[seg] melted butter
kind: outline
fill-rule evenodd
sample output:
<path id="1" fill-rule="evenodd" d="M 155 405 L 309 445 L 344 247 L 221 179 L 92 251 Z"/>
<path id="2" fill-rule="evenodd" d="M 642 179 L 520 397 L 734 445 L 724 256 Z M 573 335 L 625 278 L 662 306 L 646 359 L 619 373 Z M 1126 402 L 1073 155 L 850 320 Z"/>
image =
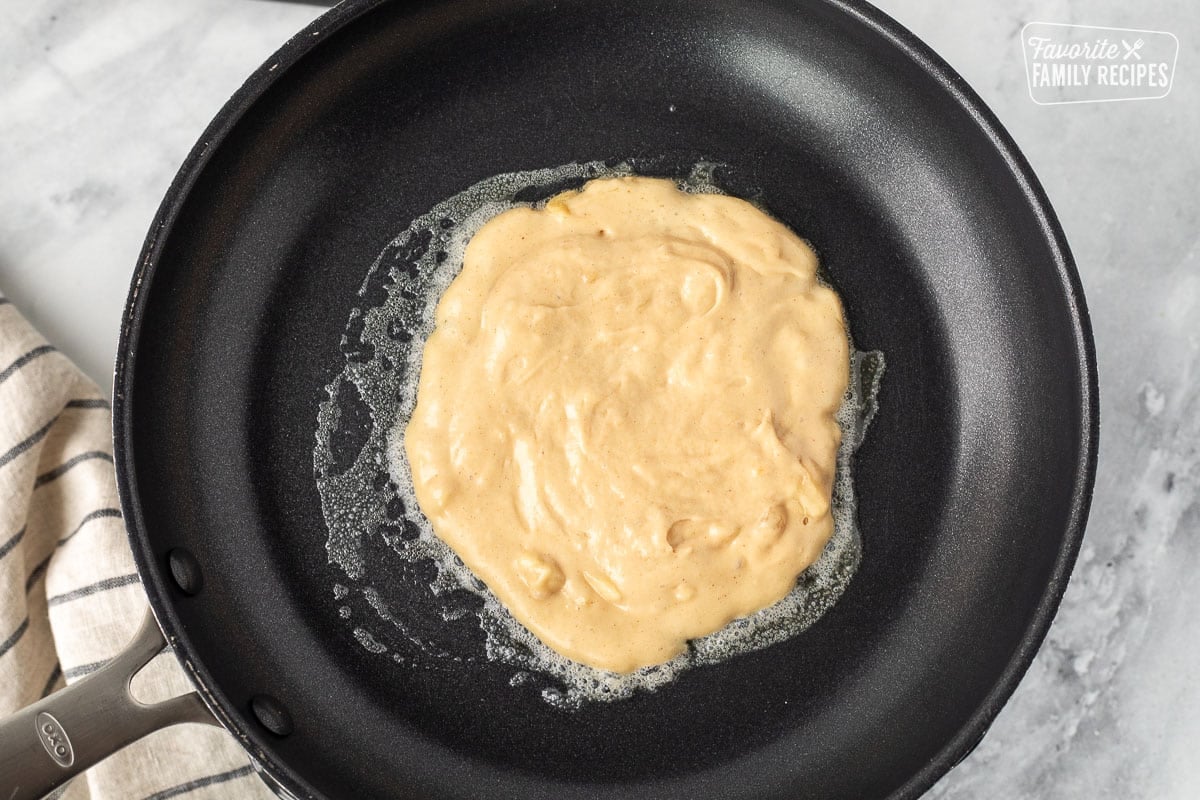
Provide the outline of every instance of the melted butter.
<path id="1" fill-rule="evenodd" d="M 793 232 L 744 201 L 722 195 L 681 193 L 671 181 L 628 177 L 597 180 L 551 199 L 543 209 L 515 208 L 492 219 L 469 241 L 462 271 L 443 294 L 425 351 L 417 398 L 404 443 L 419 504 L 437 533 L 527 629 L 567 659 L 620 673 L 670 660 L 695 639 L 783 598 L 834 532 L 830 504 L 840 432 L 835 418 L 848 382 L 849 346 L 839 298 L 816 280 L 817 257 Z"/>

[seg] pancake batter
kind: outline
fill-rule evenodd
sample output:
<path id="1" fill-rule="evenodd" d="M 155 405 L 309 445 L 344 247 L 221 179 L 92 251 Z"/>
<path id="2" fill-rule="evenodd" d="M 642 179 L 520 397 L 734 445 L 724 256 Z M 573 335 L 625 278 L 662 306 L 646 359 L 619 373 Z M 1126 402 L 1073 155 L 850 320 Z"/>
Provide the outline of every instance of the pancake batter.
<path id="1" fill-rule="evenodd" d="M 830 503 L 840 432 L 835 418 L 848 384 L 849 346 L 839 298 L 816 280 L 816 256 L 795 234 L 745 201 L 720 195 L 683 193 L 671 181 L 627 177 L 594 180 L 581 191 L 557 195 L 541 209 L 518 208 L 502 213 L 480 229 L 466 248 L 463 269 L 442 296 L 426 347 L 417 398 L 404 443 L 419 504 L 436 532 L 524 626 L 555 651 L 578 662 L 617 673 L 670 660 L 692 640 L 780 600 L 820 553 L 833 531 Z"/>

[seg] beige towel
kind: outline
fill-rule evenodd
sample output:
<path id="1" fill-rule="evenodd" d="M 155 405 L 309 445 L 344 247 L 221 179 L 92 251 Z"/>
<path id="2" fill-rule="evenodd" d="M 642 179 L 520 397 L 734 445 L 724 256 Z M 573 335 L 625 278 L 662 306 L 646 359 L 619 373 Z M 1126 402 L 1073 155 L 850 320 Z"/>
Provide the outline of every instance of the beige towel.
<path id="1" fill-rule="evenodd" d="M 0 718 L 99 668 L 129 642 L 146 612 L 147 600 L 134 566 L 119 508 L 112 457 L 111 408 L 94 383 L 41 337 L 6 298 L 0 297 Z M 54 794 L 68 800 L 165 800 L 169 798 L 274 798 L 251 770 L 247 756 L 226 732 L 208 725 L 182 725 L 155 733 L 101 763 Z M 133 684 L 135 697 L 158 701 L 191 689 L 172 655 L 163 654 L 142 671 Z M 0 798 L 7 796 L 5 776 L 0 775 Z"/>

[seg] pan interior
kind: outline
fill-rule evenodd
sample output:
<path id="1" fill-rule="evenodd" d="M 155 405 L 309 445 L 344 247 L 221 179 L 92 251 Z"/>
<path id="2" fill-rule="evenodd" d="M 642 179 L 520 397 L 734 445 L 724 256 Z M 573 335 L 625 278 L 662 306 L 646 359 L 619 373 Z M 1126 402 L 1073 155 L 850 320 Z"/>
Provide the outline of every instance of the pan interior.
<path id="1" fill-rule="evenodd" d="M 280 781 L 297 794 L 332 797 L 505 798 L 851 798 L 915 796 L 977 737 L 1015 682 L 1009 662 L 1031 658 L 1081 531 L 1092 449 L 1090 364 L 1068 260 L 1028 185 L 952 82 L 931 73 L 856 12 L 831 3 L 601 2 L 348 5 L 284 48 L 284 69 L 259 73 L 214 126 L 214 136 L 165 204 L 131 308 L 130 348 L 117 374 L 118 450 L 133 542 L 161 619 L 229 719 Z M 635 159 L 642 174 L 678 175 L 700 160 L 731 164 L 732 193 L 760 197 L 769 211 L 813 243 L 841 296 L 859 347 L 888 354 L 879 411 L 854 464 L 864 561 L 843 597 L 817 625 L 783 644 L 690 672 L 658 692 L 568 713 L 545 704 L 531 687 L 510 685 L 511 669 L 467 657 L 432 668 L 375 657 L 340 616 L 369 617 L 366 599 L 338 600 L 330 589 L 345 577 L 329 560 L 312 459 L 317 406 L 350 352 L 338 344 L 367 268 L 395 234 L 439 201 L 491 175 L 559 163 Z M 389 609 L 451 652 L 478 650 L 478 627 L 446 620 L 411 597 Z M 204 572 L 204 590 L 184 597 L 162 568 L 176 546 L 192 551 Z M 275 697 L 293 717 L 292 735 L 274 738 L 245 712 L 258 693 Z M 370 539 L 361 555 L 382 573 L 422 569 Z"/>

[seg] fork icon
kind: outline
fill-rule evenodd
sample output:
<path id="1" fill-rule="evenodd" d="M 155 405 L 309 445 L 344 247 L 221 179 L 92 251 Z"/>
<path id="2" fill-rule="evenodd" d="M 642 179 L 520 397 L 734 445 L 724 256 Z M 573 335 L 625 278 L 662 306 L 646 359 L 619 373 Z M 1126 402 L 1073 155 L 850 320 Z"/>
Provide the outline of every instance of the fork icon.
<path id="1" fill-rule="evenodd" d="M 1139 37 L 1132 45 L 1123 39 L 1122 38 L 1121 42 L 1125 49 L 1124 60 L 1128 60 L 1132 56 L 1140 61 L 1142 57 L 1137 51 L 1144 45 L 1144 41 Z"/>

